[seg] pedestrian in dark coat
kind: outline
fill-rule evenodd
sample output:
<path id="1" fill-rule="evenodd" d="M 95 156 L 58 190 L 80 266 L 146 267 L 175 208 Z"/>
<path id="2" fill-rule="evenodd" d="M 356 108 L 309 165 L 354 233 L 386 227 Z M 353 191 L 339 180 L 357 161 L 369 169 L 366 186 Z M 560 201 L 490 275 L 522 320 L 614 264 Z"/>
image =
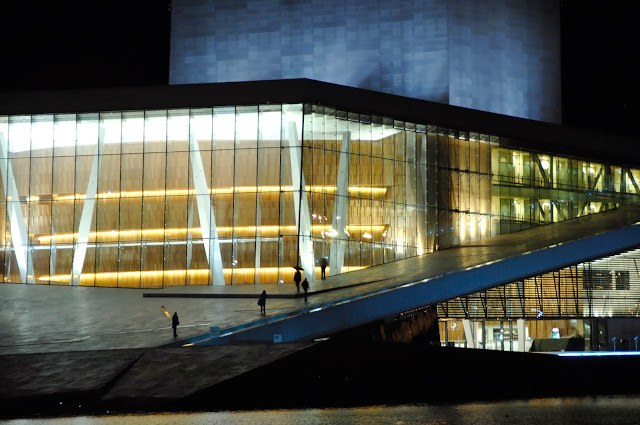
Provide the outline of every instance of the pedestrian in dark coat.
<path id="1" fill-rule="evenodd" d="M 326 258 L 322 257 L 320 261 L 321 271 L 321 279 L 325 279 L 326 277 L 326 273 L 325 275 L 327 264 L 328 266 Z"/>
<path id="2" fill-rule="evenodd" d="M 296 285 L 297 292 L 301 291 L 300 290 L 300 286 L 301 276 L 300 270 L 296 270 L 295 274 L 294 275 L 294 281 Z"/>
<path id="3" fill-rule="evenodd" d="M 261 314 L 266 315 L 266 304 L 267 294 L 265 290 L 263 290 L 261 295 L 260 296 L 258 301 L 258 305 L 259 305 L 261 310 Z"/>
<path id="4" fill-rule="evenodd" d="M 307 295 L 309 287 L 309 283 L 306 277 L 302 283 L 302 287 L 304 291 L 304 295 L 305 303 L 307 300 Z"/>
<path id="5" fill-rule="evenodd" d="M 179 324 L 179 319 L 176 311 L 174 314 L 172 318 L 172 326 L 173 330 L 174 338 L 178 336 L 177 333 L 177 327 Z"/>

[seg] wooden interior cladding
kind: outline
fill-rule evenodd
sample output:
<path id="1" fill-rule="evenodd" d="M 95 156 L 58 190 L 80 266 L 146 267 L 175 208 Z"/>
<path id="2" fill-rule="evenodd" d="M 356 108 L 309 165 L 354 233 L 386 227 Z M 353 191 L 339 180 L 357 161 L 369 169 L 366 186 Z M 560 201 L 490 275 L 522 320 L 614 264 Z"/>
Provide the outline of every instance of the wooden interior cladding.
<path id="1" fill-rule="evenodd" d="M 268 116 L 258 107 L 209 109 L 196 117 L 190 110 L 115 112 L 77 116 L 53 117 L 51 123 L 57 145 L 36 155 L 24 152 L 12 157 L 12 165 L 20 171 L 16 179 L 31 244 L 36 248 L 34 262 L 36 277 L 50 277 L 40 283 L 63 284 L 70 272 L 81 219 L 87 202 L 86 193 L 95 161 L 99 126 L 109 128 L 100 158 L 97 193 L 80 285 L 131 287 L 154 287 L 211 284 L 211 277 L 202 239 L 201 206 L 197 205 L 188 137 L 191 123 L 209 121 L 200 131 L 206 136 L 197 140 L 211 199 L 210 211 L 215 215 L 215 226 L 220 243 L 225 283 L 291 282 L 298 249 L 290 146 L 284 117 L 287 106 L 264 106 L 278 114 L 274 140 L 260 140 L 269 130 Z M 345 271 L 416 255 L 419 243 L 416 232 L 427 232 L 419 222 L 426 220 L 424 186 L 416 182 L 428 174 L 425 155 L 418 160 L 418 144 L 426 137 L 404 130 L 404 124 L 390 120 L 358 122 L 358 115 L 333 112 L 334 116 L 305 115 L 297 152 L 304 174 L 316 260 L 328 254 L 333 236 L 345 242 Z M 334 219 L 343 132 L 351 131 L 348 179 L 346 233 L 327 237 Z M 4 265 L 11 265 L 10 281 L 16 280 L 15 253 L 8 251 Z M 234 129 L 220 128 L 220 123 L 230 117 Z M 306 139 L 309 125 L 319 129 Z M 255 125 L 255 139 L 247 136 Z M 3 234 L 5 241 L 10 241 L 10 234 Z M 251 127 L 248 134 L 242 124 Z"/>

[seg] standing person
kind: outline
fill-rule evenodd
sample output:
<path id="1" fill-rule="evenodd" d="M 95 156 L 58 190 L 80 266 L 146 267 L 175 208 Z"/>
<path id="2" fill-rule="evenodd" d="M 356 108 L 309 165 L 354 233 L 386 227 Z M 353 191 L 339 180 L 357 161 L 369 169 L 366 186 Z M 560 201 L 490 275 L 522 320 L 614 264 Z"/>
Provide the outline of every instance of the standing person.
<path id="1" fill-rule="evenodd" d="M 304 291 L 304 295 L 305 303 L 307 300 L 307 294 L 309 287 L 309 283 L 306 277 L 302 283 L 302 287 Z"/>
<path id="2" fill-rule="evenodd" d="M 327 262 L 326 258 L 322 257 L 320 262 L 321 268 L 321 279 L 325 279 L 326 275 L 325 276 L 325 271 L 327 266 Z"/>
<path id="3" fill-rule="evenodd" d="M 297 292 L 301 291 L 300 290 L 300 288 L 301 274 L 299 269 L 297 269 L 294 275 L 294 281 L 296 285 Z"/>
<path id="4" fill-rule="evenodd" d="M 172 325 L 174 338 L 178 336 L 177 333 L 177 327 L 179 324 L 179 319 L 176 311 L 174 314 L 172 318 Z"/>
<path id="5" fill-rule="evenodd" d="M 266 315 L 266 303 L 267 295 L 266 290 L 263 290 L 261 295 L 260 296 L 258 301 L 258 305 L 260 306 L 261 313 L 262 315 Z"/>

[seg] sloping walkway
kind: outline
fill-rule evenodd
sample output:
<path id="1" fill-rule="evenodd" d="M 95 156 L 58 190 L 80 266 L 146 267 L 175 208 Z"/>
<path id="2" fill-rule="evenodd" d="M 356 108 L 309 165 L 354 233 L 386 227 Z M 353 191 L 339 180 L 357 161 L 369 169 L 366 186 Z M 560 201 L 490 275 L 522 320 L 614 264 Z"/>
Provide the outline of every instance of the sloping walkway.
<path id="1" fill-rule="evenodd" d="M 640 247 L 640 206 L 634 205 L 616 210 L 493 238 L 447 250 L 370 268 L 357 273 L 358 278 L 371 283 L 318 297 L 313 304 L 304 309 L 223 330 L 217 339 L 203 335 L 199 343 L 229 343 L 247 341 L 300 341 L 329 335 L 337 331 L 464 295 L 597 258 Z"/>

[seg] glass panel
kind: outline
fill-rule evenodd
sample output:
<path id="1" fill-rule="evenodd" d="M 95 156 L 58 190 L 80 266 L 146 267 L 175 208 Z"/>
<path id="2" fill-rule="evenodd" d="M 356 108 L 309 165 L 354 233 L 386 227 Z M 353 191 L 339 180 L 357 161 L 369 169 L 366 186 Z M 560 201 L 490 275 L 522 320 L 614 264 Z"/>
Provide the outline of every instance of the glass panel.
<path id="1" fill-rule="evenodd" d="M 144 111 L 144 152 L 167 152 L 167 111 L 160 110 L 158 111 Z M 136 133 L 130 136 L 139 140 L 140 134 Z M 138 126 L 134 129 L 138 130 Z"/>
<path id="2" fill-rule="evenodd" d="M 104 130 L 104 148 L 103 153 L 107 155 L 121 154 L 122 131 L 122 114 L 119 112 L 106 112 L 100 113 L 100 128 Z"/>
<path id="3" fill-rule="evenodd" d="M 77 126 L 76 156 L 85 155 L 94 155 L 98 154 L 97 149 L 99 130 L 99 114 L 83 114 L 78 115 Z"/>
<path id="4" fill-rule="evenodd" d="M 143 153 L 143 140 L 145 140 L 145 130 L 144 111 L 133 111 L 131 112 L 122 112 L 122 119 L 121 135 L 122 139 L 122 153 Z M 151 130 L 149 136 L 153 136 L 153 130 Z"/>
<path id="5" fill-rule="evenodd" d="M 193 109 L 190 111 L 191 115 L 190 128 L 198 142 L 199 149 L 202 151 L 210 151 L 212 148 L 212 116 L 213 112 L 212 108 L 203 108 L 201 109 Z"/>
<path id="6" fill-rule="evenodd" d="M 233 149 L 235 137 L 235 108 L 231 107 L 219 107 L 213 109 L 213 122 L 212 126 L 213 134 L 213 143 L 214 149 Z"/>
<path id="7" fill-rule="evenodd" d="M 167 127 L 167 143 L 166 148 L 168 152 L 177 151 L 189 151 L 189 111 L 185 109 L 185 110 L 168 110 Z M 150 116 L 147 116 L 146 127 L 153 126 L 155 128 L 161 121 L 150 120 Z M 160 137 L 160 132 L 157 136 Z"/>
<path id="8" fill-rule="evenodd" d="M 235 140 L 237 149 L 253 148 L 254 149 L 258 147 L 257 141 L 259 137 L 258 126 L 258 107 L 254 106 L 249 107 L 237 107 L 235 121 Z M 263 125 L 260 130 L 267 131 L 269 136 L 273 137 L 270 133 L 276 133 L 271 129 L 272 127 L 267 128 Z"/>
<path id="9" fill-rule="evenodd" d="M 28 158 L 30 155 L 31 133 L 31 116 L 13 116 L 9 118 L 8 145 L 8 154 L 9 158 Z M 16 175 L 16 179 L 20 176 Z"/>
<path id="10" fill-rule="evenodd" d="M 53 115 L 37 115 L 32 118 L 31 129 L 31 157 L 40 157 L 45 156 L 50 158 L 53 154 L 53 138 L 54 128 Z"/>

